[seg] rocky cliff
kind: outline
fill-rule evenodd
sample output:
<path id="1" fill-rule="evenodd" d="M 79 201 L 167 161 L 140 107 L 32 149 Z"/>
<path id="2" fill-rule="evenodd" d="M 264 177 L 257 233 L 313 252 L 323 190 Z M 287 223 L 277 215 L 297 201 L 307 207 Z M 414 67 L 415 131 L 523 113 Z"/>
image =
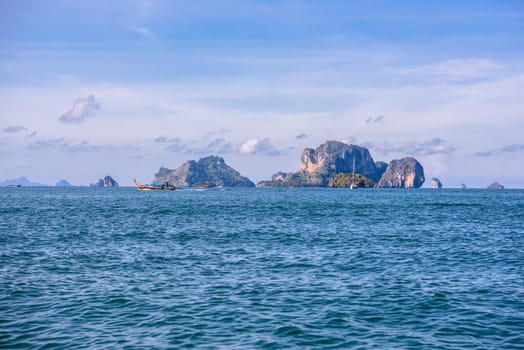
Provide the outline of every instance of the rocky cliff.
<path id="1" fill-rule="evenodd" d="M 323 187 L 329 185 L 329 180 L 339 173 L 353 173 L 360 174 L 376 182 L 380 177 L 374 161 L 369 152 L 366 148 L 354 145 L 350 145 L 336 141 L 328 141 L 315 149 L 309 148 L 304 149 L 301 156 L 301 164 L 299 170 L 293 173 L 286 173 L 280 172 L 274 175 L 270 181 L 263 181 L 258 183 L 258 187 L 299 187 L 318 186 Z"/>
<path id="2" fill-rule="evenodd" d="M 354 172 L 362 175 L 374 181 L 378 181 L 380 177 L 378 175 L 375 163 L 368 149 L 360 146 L 350 145 L 336 141 L 328 141 L 315 149 L 306 148 L 303 152 L 301 158 L 301 165 L 299 171 L 305 171 L 311 174 L 324 174 L 329 176 L 334 174 L 343 173 L 353 173 L 353 164 L 355 164 Z"/>
<path id="3" fill-rule="evenodd" d="M 442 184 L 440 180 L 437 178 L 432 178 L 431 182 L 434 189 L 438 189 L 442 188 Z"/>
<path id="4" fill-rule="evenodd" d="M 374 164 L 376 165 L 377 173 L 377 178 L 380 179 L 386 170 L 388 165 L 386 162 L 380 161 L 378 161 Z"/>
<path id="5" fill-rule="evenodd" d="M 111 176 L 108 175 L 103 178 L 104 179 L 99 179 L 99 181 L 95 183 L 91 183 L 90 186 L 91 187 L 118 187 L 118 182 L 114 180 Z"/>
<path id="6" fill-rule="evenodd" d="M 293 187 L 322 186 L 344 187 L 348 180 L 359 180 L 363 187 L 368 187 L 374 183 L 381 187 L 420 187 L 424 181 L 423 167 L 413 158 L 406 158 L 399 160 L 395 160 L 388 164 L 381 161 L 375 163 L 368 149 L 360 146 L 350 145 L 336 141 L 328 141 L 315 149 L 307 148 L 302 152 L 299 171 L 289 173 L 279 172 L 274 175 L 271 180 L 258 182 L 258 187 Z M 345 174 L 340 176 L 335 180 L 338 174 Z M 355 178 L 351 177 L 354 171 Z"/>
<path id="7" fill-rule="evenodd" d="M 392 160 L 388 165 L 378 184 L 378 187 L 399 188 L 419 188 L 425 182 L 423 166 L 414 158 L 409 157 L 405 158 Z"/>
<path id="8" fill-rule="evenodd" d="M 504 189 L 505 187 L 499 183 L 497 182 L 491 184 L 486 188 L 491 189 Z"/>
<path id="9" fill-rule="evenodd" d="M 164 183 L 167 181 L 171 184 L 180 187 L 204 187 L 203 184 L 207 187 L 212 187 L 216 186 L 223 187 L 253 187 L 256 185 L 245 177 L 241 176 L 239 172 L 229 166 L 225 163 L 223 158 L 215 156 L 208 156 L 197 161 L 193 160 L 187 161 L 179 167 L 173 170 L 162 167 L 155 175 L 154 183 Z"/>

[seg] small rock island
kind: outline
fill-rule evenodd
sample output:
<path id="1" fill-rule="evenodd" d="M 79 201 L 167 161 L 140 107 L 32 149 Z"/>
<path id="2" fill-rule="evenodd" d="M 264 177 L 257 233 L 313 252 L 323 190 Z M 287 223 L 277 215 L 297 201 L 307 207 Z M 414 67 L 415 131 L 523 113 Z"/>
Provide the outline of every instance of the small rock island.
<path id="1" fill-rule="evenodd" d="M 55 187 L 71 187 L 72 185 L 67 181 L 63 179 L 59 180 L 55 185 Z"/>
<path id="2" fill-rule="evenodd" d="M 500 190 L 505 188 L 504 186 L 497 182 L 495 182 L 493 183 L 487 187 L 487 189 L 496 190 Z"/>
<path id="3" fill-rule="evenodd" d="M 442 184 L 440 180 L 437 178 L 432 178 L 431 183 L 432 181 L 432 187 L 435 189 L 440 189 L 442 188 Z"/>
<path id="4" fill-rule="evenodd" d="M 118 186 L 118 182 L 114 180 L 111 176 L 108 175 L 103 178 L 104 179 L 99 179 L 99 181 L 95 183 L 91 183 L 90 186 L 91 187 L 104 187 L 108 188 L 112 187 L 113 188 L 117 188 Z"/>

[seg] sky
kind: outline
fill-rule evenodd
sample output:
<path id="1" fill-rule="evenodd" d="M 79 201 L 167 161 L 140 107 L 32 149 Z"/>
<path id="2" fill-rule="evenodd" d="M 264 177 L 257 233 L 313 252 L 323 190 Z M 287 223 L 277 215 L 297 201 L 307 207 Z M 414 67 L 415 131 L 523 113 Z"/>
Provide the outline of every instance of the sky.
<path id="1" fill-rule="evenodd" d="M 75 185 L 86 185 L 110 174 L 122 185 L 131 185 L 134 177 L 142 183 L 150 182 L 161 166 L 174 169 L 187 160 L 214 154 L 223 157 L 227 163 L 255 182 L 270 178 L 276 171 L 298 171 L 303 148 L 315 148 L 330 139 L 368 147 L 375 161 L 387 161 L 413 155 L 424 165 L 427 188 L 432 177 L 438 177 L 445 187 L 486 187 L 495 180 L 510 188 L 524 188 L 524 1 L 340 1 L 212 0 L 172 1 L 153 0 L 115 1 L 20 1 L 0 1 L 0 180 L 25 176 L 38 183 L 53 184 L 62 178 Z"/>

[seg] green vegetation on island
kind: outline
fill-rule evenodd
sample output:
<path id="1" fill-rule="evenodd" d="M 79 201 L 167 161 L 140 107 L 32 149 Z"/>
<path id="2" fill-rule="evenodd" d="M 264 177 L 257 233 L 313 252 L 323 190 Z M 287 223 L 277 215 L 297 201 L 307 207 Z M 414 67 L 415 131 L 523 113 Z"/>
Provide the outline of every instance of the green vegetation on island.
<path id="1" fill-rule="evenodd" d="M 360 174 L 343 173 L 339 173 L 334 177 L 329 180 L 329 187 L 344 188 L 371 188 L 375 185 L 373 181 L 364 176 Z"/>

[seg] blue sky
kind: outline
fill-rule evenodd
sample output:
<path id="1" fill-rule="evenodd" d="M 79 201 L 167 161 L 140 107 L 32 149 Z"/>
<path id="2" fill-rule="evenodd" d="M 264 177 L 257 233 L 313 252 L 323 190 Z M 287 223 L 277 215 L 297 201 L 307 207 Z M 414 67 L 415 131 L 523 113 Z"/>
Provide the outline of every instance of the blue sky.
<path id="1" fill-rule="evenodd" d="M 266 179 L 279 170 L 293 171 L 299 168 L 299 157 L 304 147 L 315 147 L 327 140 L 338 140 L 368 146 L 375 160 L 388 160 L 413 155 L 423 163 L 427 178 L 439 177 L 446 187 L 457 187 L 463 182 L 472 187 L 484 187 L 497 180 L 508 187 L 524 187 L 524 3 L 520 1 L 372 1 L 139 1 L 34 1 L 0 2 L 0 180 L 25 175 L 34 181 L 53 184 L 63 177 L 74 184 L 86 184 L 110 173 L 122 184 L 130 185 L 133 177 L 147 183 L 160 166 L 174 168 L 186 160 L 213 154 L 224 156 L 226 162 L 255 181 Z"/>

